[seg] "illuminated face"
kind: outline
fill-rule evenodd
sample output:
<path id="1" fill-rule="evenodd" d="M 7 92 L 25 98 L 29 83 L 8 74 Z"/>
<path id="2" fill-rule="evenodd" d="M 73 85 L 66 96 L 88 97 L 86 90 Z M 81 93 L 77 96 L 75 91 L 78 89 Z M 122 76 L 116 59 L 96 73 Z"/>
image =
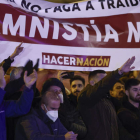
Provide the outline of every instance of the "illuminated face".
<path id="1" fill-rule="evenodd" d="M 97 75 L 92 78 L 91 77 L 90 84 L 91 86 L 92 84 L 92 86 L 97 83 L 104 78 L 107 74 L 105 73 L 98 73 Z"/>
<path id="2" fill-rule="evenodd" d="M 51 91 L 57 94 L 63 94 L 61 88 L 57 86 L 51 86 L 49 89 L 49 91 Z"/>
<path id="3" fill-rule="evenodd" d="M 61 92 L 61 88 L 56 86 L 51 86 L 49 90 L 47 91 L 47 95 L 46 93 L 43 99 L 43 103 L 41 105 L 42 109 L 47 113 L 47 111 L 49 111 L 54 110 L 54 111 L 59 109 L 60 105 L 60 100 L 58 94 L 63 94 Z"/>
<path id="4" fill-rule="evenodd" d="M 71 84 L 71 92 L 74 96 L 78 96 L 81 90 L 85 87 L 81 80 L 74 80 Z"/>
<path id="5" fill-rule="evenodd" d="M 125 89 L 124 85 L 118 82 L 114 84 L 116 85 L 113 86 L 113 90 L 111 92 L 110 90 L 110 94 L 113 98 L 114 97 L 118 99 L 122 98 L 125 94 Z"/>
<path id="6" fill-rule="evenodd" d="M 52 100 L 48 102 L 50 103 L 47 105 L 48 112 L 49 111 L 54 110 L 58 110 L 60 106 L 60 100 Z"/>
<path id="7" fill-rule="evenodd" d="M 134 102 L 140 102 L 140 84 L 136 86 L 131 86 L 131 88 L 130 89 L 126 91 L 126 93 L 128 97 L 128 99 Z"/>

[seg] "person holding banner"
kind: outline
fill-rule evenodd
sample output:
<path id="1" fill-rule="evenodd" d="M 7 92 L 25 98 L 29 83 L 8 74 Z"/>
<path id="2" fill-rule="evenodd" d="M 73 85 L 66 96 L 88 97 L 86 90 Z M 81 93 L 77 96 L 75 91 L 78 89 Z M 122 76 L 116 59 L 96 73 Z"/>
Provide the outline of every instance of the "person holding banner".
<path id="1" fill-rule="evenodd" d="M 35 70 L 34 71 L 33 73 L 28 76 L 27 75 L 27 70 L 24 74 L 24 80 L 26 87 L 24 89 L 23 93 L 20 98 L 20 99 L 16 101 L 12 100 L 6 100 L 8 101 L 3 100 L 5 92 L 4 90 L 6 83 L 4 77 L 4 72 L 2 67 L 0 67 L 0 140 L 6 140 L 6 130 L 5 121 L 5 117 L 15 117 L 23 115 L 28 113 L 30 109 L 32 103 L 34 92 L 33 94 L 32 86 L 35 82 L 37 79 L 37 74 Z"/>
<path id="2" fill-rule="evenodd" d="M 88 84 L 83 90 L 80 95 L 78 99 L 78 108 L 82 118 L 84 122 L 87 127 L 87 134 L 85 140 L 124 140 L 125 137 L 128 140 L 133 140 L 134 138 L 125 131 L 121 130 L 123 129 L 121 124 L 117 117 L 116 112 L 112 104 L 108 98 L 107 100 L 107 95 L 106 95 L 113 86 L 119 79 L 121 76 L 122 78 L 123 73 L 128 72 L 134 69 L 136 67 L 131 67 L 135 60 L 135 59 L 134 55 L 132 58 L 127 60 L 120 68 L 115 71 L 113 71 L 103 78 L 98 81 L 97 81 L 92 85 Z"/>

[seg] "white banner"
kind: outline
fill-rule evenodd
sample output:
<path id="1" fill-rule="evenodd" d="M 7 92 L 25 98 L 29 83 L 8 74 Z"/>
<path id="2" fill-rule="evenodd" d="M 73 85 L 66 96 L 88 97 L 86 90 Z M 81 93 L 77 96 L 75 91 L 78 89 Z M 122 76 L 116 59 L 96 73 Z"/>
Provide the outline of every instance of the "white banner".
<path id="1" fill-rule="evenodd" d="M 41 61 L 39 66 L 40 68 L 49 69 L 74 70 L 77 71 L 90 71 L 98 69 L 102 69 L 108 71 L 114 70 L 121 66 L 129 57 L 135 56 L 136 60 L 134 64 L 136 66 L 135 70 L 140 70 L 140 60 L 139 56 L 140 50 L 140 4 L 139 0 L 113 0 L 109 1 L 107 0 L 100 2 L 97 0 L 80 2 L 80 3 L 63 4 L 37 0 L 36 1 L 32 0 L 1 0 L 0 5 L 0 52 L 1 53 L 0 58 L 1 61 L 10 55 L 18 44 L 23 41 L 24 51 L 17 57 L 12 65 L 15 66 L 23 66 L 29 58 L 35 63 L 38 57 Z"/>

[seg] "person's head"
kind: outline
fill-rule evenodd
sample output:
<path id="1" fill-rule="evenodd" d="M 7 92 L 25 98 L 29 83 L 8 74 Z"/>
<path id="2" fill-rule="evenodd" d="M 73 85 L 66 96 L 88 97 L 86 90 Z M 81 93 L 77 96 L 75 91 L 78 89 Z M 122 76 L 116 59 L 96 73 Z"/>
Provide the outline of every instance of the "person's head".
<path id="1" fill-rule="evenodd" d="M 123 82 L 121 81 L 117 81 L 114 85 L 112 89 L 110 90 L 110 94 L 111 96 L 116 98 L 119 99 L 123 98 L 125 94 L 125 87 Z"/>
<path id="2" fill-rule="evenodd" d="M 89 84 L 93 86 L 95 84 L 100 81 L 100 80 L 106 76 L 106 72 L 103 70 L 95 70 L 91 72 L 90 71 L 88 78 Z"/>
<path id="3" fill-rule="evenodd" d="M 63 94 L 65 99 L 66 94 L 65 93 L 65 88 L 62 82 L 56 78 L 51 78 L 47 80 L 43 85 L 41 93 L 42 96 L 46 94 L 48 91 L 51 92 L 52 92 L 58 95 L 61 101 L 62 104 L 63 102 Z"/>
<path id="4" fill-rule="evenodd" d="M 21 73 L 23 72 L 23 67 L 17 67 L 13 69 L 10 74 L 10 81 L 16 80 L 17 79 L 21 77 Z"/>
<path id="5" fill-rule="evenodd" d="M 57 120 L 58 116 L 58 110 L 60 106 L 60 99 L 56 93 L 51 91 L 48 91 L 42 96 L 41 101 L 41 107 L 42 109 L 50 119 L 54 122 Z"/>
<path id="6" fill-rule="evenodd" d="M 60 106 L 60 103 L 64 102 L 63 101 L 63 95 L 65 91 L 65 89 L 62 82 L 60 81 L 56 78 L 51 78 L 47 80 L 44 84 L 42 88 L 41 95 L 42 95 L 41 100 L 41 107 L 49 118 L 54 122 L 55 122 L 58 117 L 58 110 Z"/>
<path id="7" fill-rule="evenodd" d="M 57 96 L 59 95 L 54 92 L 50 91 L 46 91 L 46 93 L 42 96 L 41 103 L 41 108 L 47 113 L 49 111 L 53 110 L 54 111 L 58 111 L 58 110 L 60 106 L 60 98 Z"/>
<path id="8" fill-rule="evenodd" d="M 127 80 L 125 84 L 125 89 L 126 91 L 125 92 L 128 98 L 129 102 L 133 103 L 136 102 L 134 103 L 139 103 L 140 101 L 140 81 L 134 78 L 130 78 L 132 79 Z"/>
<path id="9" fill-rule="evenodd" d="M 85 79 L 82 77 L 78 75 L 75 75 L 74 77 L 70 79 L 70 84 L 71 92 L 74 96 L 78 96 L 78 95 L 80 92 L 85 86 Z"/>

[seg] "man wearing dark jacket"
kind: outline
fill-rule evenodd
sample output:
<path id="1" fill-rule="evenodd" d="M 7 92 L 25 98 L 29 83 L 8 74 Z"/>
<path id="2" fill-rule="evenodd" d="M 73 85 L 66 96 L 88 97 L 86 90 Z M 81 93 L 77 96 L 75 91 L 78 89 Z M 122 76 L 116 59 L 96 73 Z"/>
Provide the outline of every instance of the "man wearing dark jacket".
<path id="1" fill-rule="evenodd" d="M 87 127 L 87 135 L 85 139 L 86 140 L 119 140 L 121 139 L 118 131 L 118 123 L 118 119 L 114 108 L 113 107 L 112 103 L 108 100 L 106 99 L 107 97 L 107 95 L 106 95 L 113 86 L 118 80 L 124 72 L 127 72 L 133 69 L 135 67 L 130 68 L 133 63 L 135 59 L 135 57 L 133 57 L 127 61 L 124 65 L 117 70 L 112 72 L 106 76 L 104 78 L 100 75 L 95 76 L 97 80 L 93 83 L 93 85 L 88 84 L 83 90 L 80 95 L 78 101 L 78 106 L 79 110 L 84 122 Z M 131 138 L 129 136 L 127 140 Z M 103 78 L 101 81 L 101 77 Z M 100 81 L 98 81 L 99 78 Z"/>
<path id="2" fill-rule="evenodd" d="M 137 140 L 139 140 L 140 138 L 140 111 L 139 107 L 140 101 L 140 81 L 136 79 L 132 78 L 132 79 L 127 80 L 125 84 L 125 90 L 126 90 L 125 92 L 128 98 L 128 100 L 124 102 L 123 103 L 123 108 L 121 108 L 118 112 L 118 116 L 123 125 L 128 131 L 130 133 L 135 136 Z"/>
<path id="3" fill-rule="evenodd" d="M 68 99 L 71 105 L 75 107 L 76 109 L 77 107 L 77 103 L 78 105 L 77 98 L 79 94 L 83 89 L 85 86 L 85 79 L 79 75 L 74 75 L 74 73 L 72 72 L 65 72 L 61 71 L 63 72 L 58 72 L 58 76 L 57 76 L 60 81 L 62 82 L 66 79 L 70 79 L 70 91 L 65 87 L 66 92 L 68 91 L 69 94 L 66 95 L 68 95 Z"/>
<path id="4" fill-rule="evenodd" d="M 72 106 L 73 105 L 76 109 L 77 107 L 77 103 L 78 105 L 77 98 L 77 97 L 81 91 L 82 91 L 85 86 L 85 79 L 82 77 L 78 75 L 76 75 L 70 79 L 70 87 L 71 93 L 72 94 L 68 95 L 68 98 Z"/>
<path id="5" fill-rule="evenodd" d="M 31 75 L 27 76 L 27 71 L 25 72 L 24 77 L 24 81 L 26 86 L 24 90 L 22 95 L 18 101 L 14 101 L 6 100 L 8 101 L 3 100 L 4 96 L 5 93 L 4 88 L 6 84 L 4 77 L 4 72 L 2 67 L 0 67 L 0 98 L 0 140 L 6 140 L 6 132 L 5 121 L 5 117 L 15 117 L 23 115 L 29 112 L 32 103 L 33 97 L 33 95 L 32 86 L 35 82 L 37 78 L 37 74 L 35 70 Z"/>
<path id="6" fill-rule="evenodd" d="M 18 100 L 20 97 L 22 93 L 25 86 L 23 75 L 25 71 L 27 71 L 29 76 L 33 71 L 33 69 L 38 70 L 38 60 L 34 67 L 33 66 L 33 62 L 30 60 L 28 60 L 28 61 L 25 65 L 24 67 L 18 67 L 14 68 L 10 74 L 10 81 L 6 86 L 4 90 L 6 91 L 4 98 L 4 100 Z M 14 118 L 12 117 L 8 118 L 6 118 L 7 135 L 7 140 L 14 140 L 15 129 L 17 121 L 19 117 Z M 34 93 L 34 97 L 37 96 L 39 96 L 39 92 L 35 92 L 39 90 L 36 90 L 36 83 L 34 83 L 34 85 L 32 87 Z"/>
<path id="7" fill-rule="evenodd" d="M 58 117 L 58 110 L 60 106 L 60 97 L 56 93 L 54 90 L 58 89 L 60 87 L 54 86 L 49 87 L 45 85 L 49 85 L 48 81 L 46 81 L 42 89 L 42 95 L 41 99 L 37 105 L 35 106 L 34 107 L 28 115 L 20 119 L 17 125 L 16 131 L 15 140 L 54 140 L 76 140 L 77 134 L 75 134 L 72 132 L 68 132 L 64 126 L 61 123 Z"/>
<path id="8" fill-rule="evenodd" d="M 72 131 L 77 134 L 78 134 L 78 139 L 80 139 L 84 138 L 87 132 L 86 126 L 85 125 L 79 114 L 78 110 L 73 106 L 70 103 L 65 92 L 65 88 L 62 82 L 56 78 L 51 78 L 47 80 L 43 86 L 44 87 L 43 89 L 48 90 L 48 89 L 56 93 L 60 97 L 61 103 L 59 110 L 59 118 L 61 122 L 68 131 Z M 43 90 L 42 91 L 43 94 Z"/>

